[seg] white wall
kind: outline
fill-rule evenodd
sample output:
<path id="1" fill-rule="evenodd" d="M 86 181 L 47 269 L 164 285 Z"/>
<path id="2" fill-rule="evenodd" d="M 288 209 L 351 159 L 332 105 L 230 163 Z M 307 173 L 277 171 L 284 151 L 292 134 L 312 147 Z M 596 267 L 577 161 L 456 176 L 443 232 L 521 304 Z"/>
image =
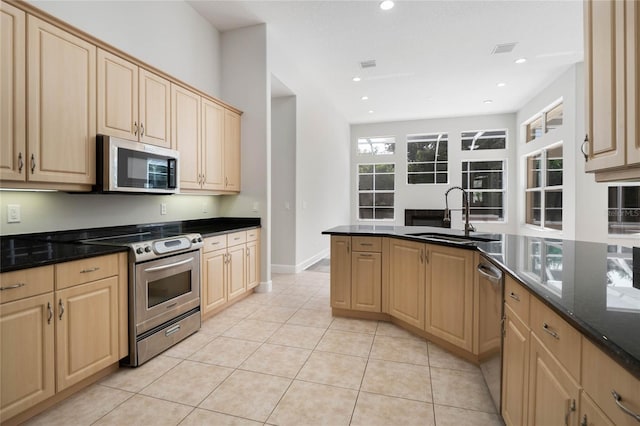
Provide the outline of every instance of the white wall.
<path id="1" fill-rule="evenodd" d="M 352 184 L 350 188 L 351 198 L 351 223 L 389 225 L 404 225 L 404 209 L 445 209 L 445 191 L 452 186 L 460 186 L 462 182 L 462 160 L 506 160 L 506 178 L 505 176 L 507 215 L 504 222 L 472 222 L 478 231 L 485 232 L 513 233 L 516 229 L 515 222 L 516 201 L 514 196 L 516 168 L 514 146 L 517 140 L 514 114 L 495 115 L 419 120 L 351 125 L 351 164 L 350 169 Z M 390 162 L 395 163 L 396 176 L 395 181 L 395 221 L 366 221 L 358 219 L 358 197 L 357 180 L 359 163 L 383 163 Z M 407 184 L 407 134 L 448 132 L 448 152 L 449 184 Z M 461 132 L 466 131 L 507 129 L 507 150 L 467 151 L 461 151 Z M 396 136 L 396 146 L 394 155 L 357 155 L 357 141 L 359 137 Z M 462 204 L 461 191 L 454 191 L 449 196 L 449 208 L 460 208 Z M 461 211 L 453 211 L 452 216 L 452 228 L 465 229 Z"/>
<path id="2" fill-rule="evenodd" d="M 220 34 L 214 27 L 185 2 L 181 1 L 33 1 L 31 4 L 60 19 L 137 58 L 215 97 L 220 97 L 221 66 L 220 61 Z"/>
<path id="3" fill-rule="evenodd" d="M 596 183 L 593 174 L 585 172 L 585 161 L 580 149 L 585 133 L 584 112 L 584 66 L 582 62 L 571 67 L 521 108 L 517 113 L 517 123 L 519 127 L 520 141 L 517 145 L 517 157 L 523 172 L 518 174 L 518 189 L 522 195 L 526 184 L 524 156 L 559 141 L 563 141 L 563 232 L 536 229 L 524 223 L 525 217 L 524 195 L 518 199 L 518 231 L 522 234 L 588 241 L 619 243 L 608 238 L 607 224 L 608 226 L 607 209 L 608 205 L 607 190 L 608 185 L 604 183 Z M 524 127 L 520 125 L 559 98 L 563 98 L 564 108 L 563 126 L 556 129 L 529 143 L 524 143 Z M 621 240 L 620 244 L 629 245 L 629 241 Z"/>
<path id="4" fill-rule="evenodd" d="M 291 272 L 301 270 L 329 254 L 330 238 L 321 234 L 322 231 L 335 226 L 348 224 L 350 212 L 349 189 L 351 184 L 349 169 L 349 126 L 346 120 L 325 96 L 323 90 L 298 69 L 294 58 L 289 57 L 276 43 L 269 43 L 269 60 L 272 73 L 296 95 L 296 153 L 295 166 L 296 234 L 295 264 L 291 265 Z M 274 212 L 278 212 L 279 206 L 274 206 Z M 272 170 L 274 175 L 282 171 Z M 274 233 L 274 239 L 279 238 Z"/>
<path id="5" fill-rule="evenodd" d="M 266 24 L 252 26 L 224 32 L 221 39 L 222 55 L 222 98 L 243 111 L 241 131 L 241 161 L 242 165 L 241 184 L 241 194 L 232 196 L 223 196 L 220 202 L 220 211 L 223 216 L 261 217 L 261 290 L 269 287 L 271 276 L 271 227 L 270 204 L 271 200 L 270 187 L 271 148 L 270 135 L 270 75 L 268 65 Z"/>
<path id="6" fill-rule="evenodd" d="M 296 157 L 296 96 L 284 96 L 271 99 L 271 107 L 272 179 L 272 261 L 274 272 L 290 270 L 292 266 L 296 264 L 295 258 L 296 252 L 296 193 L 295 171 Z"/>
<path id="7" fill-rule="evenodd" d="M 219 97 L 221 79 L 219 32 L 184 2 L 143 2 L 121 1 L 117 2 L 97 1 L 86 2 L 68 1 L 40 1 L 33 4 L 54 16 L 212 95 Z M 219 198 L 211 196 L 137 196 L 24 192 L 4 192 L 0 194 L 0 231 L 2 235 L 104 226 L 160 222 L 175 220 L 208 218 L 219 216 Z M 7 204 L 20 204 L 22 208 L 22 222 L 17 224 L 6 224 Z M 160 216 L 160 202 L 167 203 L 167 215 Z M 207 211 L 203 212 L 203 203 Z"/>

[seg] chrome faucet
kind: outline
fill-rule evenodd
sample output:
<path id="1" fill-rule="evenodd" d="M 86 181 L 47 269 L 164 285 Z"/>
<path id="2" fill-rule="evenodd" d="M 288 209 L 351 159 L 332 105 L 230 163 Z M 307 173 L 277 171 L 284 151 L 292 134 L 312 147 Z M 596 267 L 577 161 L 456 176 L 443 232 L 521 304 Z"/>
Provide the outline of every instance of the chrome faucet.
<path id="1" fill-rule="evenodd" d="M 459 186 L 454 186 L 445 191 L 445 201 L 444 222 L 450 222 L 450 211 L 459 209 L 448 209 L 448 193 L 457 188 L 463 192 L 463 209 L 465 213 L 465 236 L 469 236 L 469 233 L 476 230 L 474 226 L 469 222 L 470 212 L 470 205 L 469 192 Z"/>

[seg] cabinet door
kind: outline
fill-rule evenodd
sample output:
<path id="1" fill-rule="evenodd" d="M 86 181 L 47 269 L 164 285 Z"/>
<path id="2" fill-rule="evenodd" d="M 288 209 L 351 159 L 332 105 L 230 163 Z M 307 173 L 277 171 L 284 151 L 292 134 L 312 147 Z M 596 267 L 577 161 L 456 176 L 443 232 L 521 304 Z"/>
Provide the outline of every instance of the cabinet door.
<path id="1" fill-rule="evenodd" d="M 98 133 L 118 137 L 137 140 L 139 128 L 138 117 L 138 67 L 131 63 L 102 49 L 98 49 L 97 56 L 98 63 L 97 70 L 97 109 L 98 119 L 97 123 Z"/>
<path id="2" fill-rule="evenodd" d="M 359 252 L 353 252 L 351 259 L 352 264 L 351 269 L 352 273 L 351 286 L 351 308 L 357 310 L 375 312 L 381 312 L 381 273 L 382 257 L 381 253 Z"/>
<path id="3" fill-rule="evenodd" d="M 224 121 L 224 135 L 225 181 L 225 190 L 239 192 L 240 188 L 241 162 L 241 137 L 240 130 L 241 126 L 240 115 L 232 111 L 225 110 Z"/>
<path id="4" fill-rule="evenodd" d="M 46 399 L 55 393 L 54 354 L 53 292 L 0 305 L 0 374 L 2 379 L 0 386 L 0 419 L 5 420 Z"/>
<path id="5" fill-rule="evenodd" d="M 502 416 L 507 426 L 525 426 L 527 419 L 529 356 L 529 329 L 518 318 L 509 307 L 505 307 L 505 315 L 502 366 Z"/>
<path id="6" fill-rule="evenodd" d="M 227 300 L 226 275 L 226 258 L 227 250 L 223 249 L 203 254 L 203 273 L 202 298 L 201 307 L 203 315 L 225 304 Z"/>
<path id="7" fill-rule="evenodd" d="M 25 34 L 25 13 L 3 1 L 0 5 L 0 86 L 2 95 L 0 99 L 0 180 L 25 181 L 26 177 L 26 135 L 25 102 L 26 98 L 25 87 L 26 61 Z"/>
<path id="8" fill-rule="evenodd" d="M 171 84 L 171 110 L 172 148 L 179 151 L 180 155 L 179 168 L 180 166 L 180 185 L 181 189 L 197 189 L 201 188 L 201 175 L 200 130 L 200 96 L 179 86 Z"/>
<path id="9" fill-rule="evenodd" d="M 416 327 L 424 329 L 425 301 L 426 245 L 421 243 L 393 239 L 390 243 L 389 248 L 389 313 L 394 316 Z"/>
<path id="10" fill-rule="evenodd" d="M 587 171 L 594 171 L 625 165 L 625 61 L 624 40 L 625 34 L 624 15 L 625 1 L 607 1 L 587 0 L 584 7 L 585 23 L 585 71 L 586 91 L 585 95 L 586 111 L 586 128 L 590 143 L 589 158 L 585 166 Z"/>
<path id="11" fill-rule="evenodd" d="M 207 99 L 202 99 L 202 172 L 204 176 L 203 185 L 203 189 L 214 190 L 225 190 L 225 179 L 224 166 L 225 162 L 224 151 L 224 139 L 225 135 L 224 126 L 224 108 L 217 104 Z"/>
<path id="12" fill-rule="evenodd" d="M 260 261 L 259 240 L 246 243 L 247 271 L 247 290 L 255 287 L 259 284 L 260 280 Z"/>
<path id="13" fill-rule="evenodd" d="M 228 248 L 228 265 L 229 271 L 227 284 L 228 286 L 228 300 L 232 300 L 237 297 L 245 293 L 247 289 L 246 264 L 246 247 L 245 243 L 240 245 L 234 246 Z"/>
<path id="14" fill-rule="evenodd" d="M 56 371 L 58 392 L 118 361 L 118 277 L 116 276 L 68 288 L 56 292 L 56 340 L 57 366 Z"/>
<path id="15" fill-rule="evenodd" d="M 471 351 L 473 343 L 472 335 L 473 325 L 473 251 L 432 245 L 428 245 L 426 288 L 426 299 L 425 330 L 461 348 Z"/>
<path id="16" fill-rule="evenodd" d="M 626 119 L 627 129 L 627 164 L 630 165 L 640 166 L 640 5 L 637 1 L 631 0 L 626 0 L 626 42 L 627 50 L 626 63 L 627 67 L 626 71 L 627 77 L 626 91 L 627 97 L 627 115 Z"/>
<path id="17" fill-rule="evenodd" d="M 330 280 L 331 308 L 351 309 L 351 237 L 345 236 L 331 236 Z"/>
<path id="18" fill-rule="evenodd" d="M 96 92 L 96 47 L 85 41 L 39 19 L 29 15 L 27 23 L 28 27 L 28 46 L 27 50 L 28 70 L 28 143 L 29 157 L 26 164 L 30 172 L 29 181 L 86 184 L 95 184 Z"/>
<path id="19" fill-rule="evenodd" d="M 532 426 L 537 425 L 578 425 L 577 405 L 579 388 L 577 384 L 532 332 L 530 338 L 531 344 L 530 348 L 528 424 Z"/>
<path id="20" fill-rule="evenodd" d="M 170 127 L 171 113 L 170 102 L 171 86 L 169 81 L 150 72 L 140 67 L 139 72 L 139 141 L 168 148 L 171 146 L 170 137 Z"/>
<path id="21" fill-rule="evenodd" d="M 611 422 L 594 401 L 590 398 L 586 392 L 582 391 L 580 395 L 580 415 L 579 413 L 580 426 L 614 426 L 615 424 Z"/>

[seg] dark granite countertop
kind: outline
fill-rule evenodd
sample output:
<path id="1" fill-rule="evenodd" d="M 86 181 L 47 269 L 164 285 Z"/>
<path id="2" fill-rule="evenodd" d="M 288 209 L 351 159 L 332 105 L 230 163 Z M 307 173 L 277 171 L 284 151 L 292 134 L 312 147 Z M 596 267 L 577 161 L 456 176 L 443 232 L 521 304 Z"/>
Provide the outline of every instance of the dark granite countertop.
<path id="1" fill-rule="evenodd" d="M 131 234 L 143 231 L 153 231 L 161 234 L 172 235 L 179 233 L 200 233 L 205 237 L 227 232 L 260 227 L 260 218 L 213 218 L 209 219 L 182 221 L 164 223 L 97 228 L 4 236 L 0 236 L 0 272 L 7 272 L 85 258 L 126 251 L 127 247 L 120 247 L 84 244 L 79 241 L 87 239 L 124 234 Z"/>
<path id="2" fill-rule="evenodd" d="M 464 231 L 430 227 L 407 227 L 355 225 L 341 226 L 327 230 L 322 234 L 337 235 L 388 236 L 479 251 L 523 285 L 630 372 L 640 379 L 640 247 L 633 248 L 599 243 L 513 235 L 472 233 L 471 235 L 494 241 L 479 241 L 469 244 L 431 240 L 410 234 L 433 233 L 464 237 Z"/>

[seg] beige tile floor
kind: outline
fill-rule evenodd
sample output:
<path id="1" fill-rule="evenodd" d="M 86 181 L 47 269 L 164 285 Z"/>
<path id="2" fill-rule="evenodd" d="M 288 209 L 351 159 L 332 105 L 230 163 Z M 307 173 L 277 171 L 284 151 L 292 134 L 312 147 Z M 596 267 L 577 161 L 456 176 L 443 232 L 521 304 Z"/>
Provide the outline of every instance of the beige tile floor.
<path id="1" fill-rule="evenodd" d="M 477 367 L 453 356 L 440 348 L 389 323 L 332 317 L 329 305 L 329 276 L 326 272 L 307 271 L 294 275 L 273 275 L 273 293 L 254 294 L 205 322 L 199 332 L 137 369 L 124 368 L 29 421 L 28 425 L 262 425 L 423 425 L 502 425 L 489 396 L 488 390 Z"/>

